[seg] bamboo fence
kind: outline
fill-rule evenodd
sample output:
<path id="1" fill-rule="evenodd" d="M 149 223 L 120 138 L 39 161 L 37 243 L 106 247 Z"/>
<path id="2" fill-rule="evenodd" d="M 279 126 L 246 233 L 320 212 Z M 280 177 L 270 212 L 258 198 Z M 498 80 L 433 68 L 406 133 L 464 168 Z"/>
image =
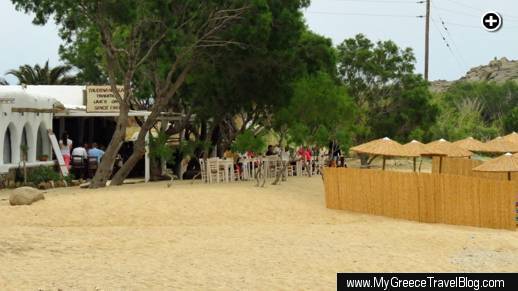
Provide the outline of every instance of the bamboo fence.
<path id="1" fill-rule="evenodd" d="M 478 160 L 474 160 L 465 158 L 457 158 L 443 157 L 442 159 L 441 174 L 458 175 L 476 177 L 483 178 L 501 180 L 508 180 L 508 173 L 483 172 L 476 172 L 472 170 L 474 168 L 482 164 L 483 162 Z M 439 157 L 434 157 L 432 161 L 432 173 L 439 173 Z M 511 173 L 511 180 L 516 181 L 518 180 L 518 172 L 516 173 Z"/>
<path id="2" fill-rule="evenodd" d="M 516 230 L 515 213 L 516 194 L 518 189 L 518 184 L 505 181 L 501 181 L 464 176 L 415 173 L 410 173 L 340 168 L 325 168 L 324 177 L 327 208 L 345 210 L 429 223 L 438 223 Z"/>

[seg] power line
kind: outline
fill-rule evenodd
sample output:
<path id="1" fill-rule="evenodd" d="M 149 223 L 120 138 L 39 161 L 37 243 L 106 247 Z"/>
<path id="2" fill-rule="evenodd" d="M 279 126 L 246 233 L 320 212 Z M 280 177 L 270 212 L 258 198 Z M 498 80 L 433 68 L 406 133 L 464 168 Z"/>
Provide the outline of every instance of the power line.
<path id="1" fill-rule="evenodd" d="M 469 67 L 468 66 L 463 57 L 463 55 L 459 47 L 455 41 L 452 34 L 451 33 L 447 26 L 445 21 L 444 21 L 442 16 L 438 12 L 439 19 L 440 19 L 443 30 L 445 31 L 451 41 L 452 44 L 458 53 L 459 56 L 458 57 L 465 69 L 466 68 Z M 444 40 L 445 39 L 444 35 L 441 34 Z M 433 4 L 434 8 L 436 8 L 435 4 L 434 6 Z M 434 22 L 435 24 L 435 19 Z"/>
<path id="2" fill-rule="evenodd" d="M 464 59 L 459 47 L 455 41 L 450 31 L 446 25 L 445 21 L 443 20 L 441 16 L 439 16 L 441 23 L 443 28 L 446 32 L 454 47 L 457 51 L 460 59 L 465 68 L 469 67 L 468 66 Z"/>
<path id="3" fill-rule="evenodd" d="M 479 15 L 472 14 L 470 13 L 466 13 L 462 11 L 450 9 L 436 6 L 435 4 L 434 7 L 435 9 L 451 13 L 453 13 L 457 15 L 463 15 L 468 16 L 475 17 L 479 18 L 481 16 Z"/>
<path id="4" fill-rule="evenodd" d="M 396 3 L 403 4 L 421 4 L 425 3 L 425 1 L 419 0 L 420 1 L 412 0 L 408 1 L 400 0 L 385 0 L 387 1 L 379 0 L 334 0 L 332 1 L 343 2 L 352 2 L 371 3 L 383 3 L 392 4 Z"/>
<path id="5" fill-rule="evenodd" d="M 479 8 L 469 5 L 463 3 L 455 0 L 448 0 L 448 1 L 456 4 L 460 6 L 463 6 L 464 8 L 473 9 L 471 10 L 476 10 L 478 12 L 483 12 L 483 10 Z"/>
<path id="6" fill-rule="evenodd" d="M 457 15 L 462 15 L 471 17 L 475 17 L 480 19 L 482 16 L 482 14 L 478 15 L 470 13 L 467 13 L 463 11 L 445 8 L 434 5 L 434 8 L 438 10 Z M 505 14 L 506 21 L 511 22 L 516 22 L 518 21 L 518 17 L 516 17 Z"/>
<path id="7" fill-rule="evenodd" d="M 378 17 L 384 17 L 405 18 L 424 18 L 424 16 L 422 15 L 418 15 L 388 14 L 380 14 L 360 13 L 347 13 L 335 12 L 315 11 L 306 11 L 306 13 L 313 14 L 335 15 L 353 16 L 357 16 Z"/>
<path id="8" fill-rule="evenodd" d="M 460 63 L 459 59 L 453 51 L 451 46 L 446 38 L 442 32 L 439 28 L 434 18 L 432 18 L 432 22 L 433 22 L 435 28 L 440 35 L 444 43 L 448 49 L 455 60 L 461 71 L 463 70 L 461 62 Z"/>
<path id="9" fill-rule="evenodd" d="M 487 12 L 482 9 L 478 7 L 472 6 L 456 0 L 448 0 L 448 1 L 463 7 L 466 8 L 476 11 L 480 13 L 482 13 Z M 505 15 L 510 18 L 518 19 L 518 16 L 515 16 L 507 14 Z"/>

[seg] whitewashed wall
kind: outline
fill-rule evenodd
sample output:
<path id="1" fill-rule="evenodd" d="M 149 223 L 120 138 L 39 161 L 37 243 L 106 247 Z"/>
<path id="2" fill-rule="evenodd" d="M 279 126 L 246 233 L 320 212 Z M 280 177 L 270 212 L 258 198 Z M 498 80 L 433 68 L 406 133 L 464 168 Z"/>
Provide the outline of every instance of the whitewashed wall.
<path id="1" fill-rule="evenodd" d="M 37 163 L 38 155 L 45 154 L 50 156 L 51 152 L 51 146 L 48 137 L 47 130 L 52 128 L 52 113 L 12 112 L 12 108 L 52 109 L 55 100 L 49 97 L 37 96 L 26 93 L 23 89 L 8 91 L 0 89 L 0 171 L 7 169 L 11 166 L 18 165 L 21 159 L 21 153 L 20 146 L 22 143 L 22 134 L 25 128 L 28 148 L 28 163 Z M 7 131 L 10 130 L 10 163 L 8 160 L 9 149 L 5 146 L 7 138 Z M 38 138 L 40 139 L 39 148 L 38 147 Z M 38 137 L 38 130 L 40 134 Z"/>

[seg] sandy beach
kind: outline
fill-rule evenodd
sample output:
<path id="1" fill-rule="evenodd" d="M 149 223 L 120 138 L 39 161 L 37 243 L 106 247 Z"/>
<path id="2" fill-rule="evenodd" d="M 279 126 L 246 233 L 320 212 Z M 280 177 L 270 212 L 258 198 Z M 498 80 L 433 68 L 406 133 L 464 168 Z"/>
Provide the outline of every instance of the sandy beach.
<path id="1" fill-rule="evenodd" d="M 518 232 L 418 223 L 326 209 L 321 177 L 293 178 L 283 185 L 258 188 L 247 182 L 229 184 L 207 185 L 199 183 L 178 182 L 168 189 L 166 183 L 138 184 L 97 190 L 86 190 L 77 188 L 57 189 L 46 194 L 46 199 L 31 206 L 14 207 L 8 206 L 6 190 L 0 194 L 0 290 L 71 290 L 141 290 L 145 289 L 234 290 L 336 290 L 336 272 L 518 272 Z"/>

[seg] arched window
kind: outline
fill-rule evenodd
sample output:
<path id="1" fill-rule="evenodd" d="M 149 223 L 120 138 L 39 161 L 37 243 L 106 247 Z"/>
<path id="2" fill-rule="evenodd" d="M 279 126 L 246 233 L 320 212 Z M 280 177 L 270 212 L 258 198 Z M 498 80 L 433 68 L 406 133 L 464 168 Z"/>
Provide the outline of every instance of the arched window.
<path id="1" fill-rule="evenodd" d="M 20 139 L 20 146 L 19 148 L 20 152 L 19 157 L 20 155 L 20 161 L 36 162 L 36 146 L 35 133 L 31 127 L 30 123 L 26 123 L 22 131 L 22 135 Z"/>
<path id="2" fill-rule="evenodd" d="M 12 163 L 12 151 L 11 147 L 12 143 L 12 138 L 10 126 L 8 127 L 7 128 L 4 136 L 3 155 L 3 162 L 4 164 L 8 164 Z"/>
<path id="3" fill-rule="evenodd" d="M 40 160 L 45 154 L 48 157 L 50 154 L 50 142 L 47 133 L 47 129 L 44 123 L 42 122 L 39 127 L 38 131 L 37 132 L 36 153 L 36 159 Z"/>
<path id="4" fill-rule="evenodd" d="M 26 125 L 23 129 L 22 133 L 22 137 L 20 145 L 20 161 L 28 161 L 29 144 L 27 143 L 28 137 L 27 127 Z"/>

